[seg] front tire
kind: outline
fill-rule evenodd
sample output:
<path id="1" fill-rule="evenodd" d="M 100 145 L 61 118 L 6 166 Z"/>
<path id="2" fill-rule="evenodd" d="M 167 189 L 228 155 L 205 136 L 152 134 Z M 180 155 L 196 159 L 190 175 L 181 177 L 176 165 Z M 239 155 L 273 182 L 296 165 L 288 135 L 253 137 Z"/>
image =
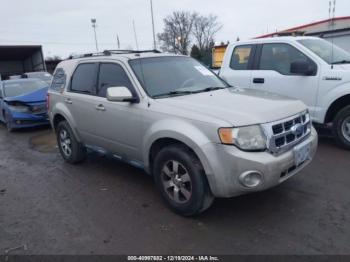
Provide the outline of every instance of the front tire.
<path id="1" fill-rule="evenodd" d="M 4 117 L 5 123 L 7 130 L 7 131 L 11 133 L 14 129 L 13 128 L 10 120 L 7 114 L 5 112 Z"/>
<path id="2" fill-rule="evenodd" d="M 76 164 L 81 162 L 85 160 L 86 156 L 86 149 L 82 144 L 78 142 L 74 134 L 67 121 L 62 121 L 57 125 L 56 132 L 57 142 L 61 155 L 65 161 L 71 164 Z"/>
<path id="3" fill-rule="evenodd" d="M 175 212 L 184 216 L 192 216 L 201 213 L 212 205 L 214 198 L 210 190 L 202 165 L 198 159 L 187 147 L 180 145 L 173 145 L 163 148 L 156 156 L 154 162 L 153 174 L 157 187 L 168 206 Z"/>
<path id="4" fill-rule="evenodd" d="M 343 148 L 347 150 L 350 150 L 350 106 L 347 106 L 338 112 L 333 122 L 333 131 L 335 139 L 338 145 Z"/>

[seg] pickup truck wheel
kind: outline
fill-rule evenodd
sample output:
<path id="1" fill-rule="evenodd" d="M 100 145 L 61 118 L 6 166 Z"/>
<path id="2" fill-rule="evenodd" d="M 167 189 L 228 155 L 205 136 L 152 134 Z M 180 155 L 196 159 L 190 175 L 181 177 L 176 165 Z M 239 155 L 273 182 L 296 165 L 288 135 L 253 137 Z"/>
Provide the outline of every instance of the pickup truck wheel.
<path id="1" fill-rule="evenodd" d="M 185 147 L 180 145 L 174 145 L 162 149 L 155 157 L 153 173 L 156 184 L 163 198 L 170 208 L 180 215 L 191 216 L 198 214 L 210 207 L 213 202 L 214 198 L 211 193 L 202 165 L 195 155 Z"/>
<path id="2" fill-rule="evenodd" d="M 335 138 L 336 141 L 339 145 L 340 146 L 345 149 L 350 150 L 350 106 L 348 106 L 339 111 L 334 120 L 333 127 L 333 131 Z"/>
<path id="3" fill-rule="evenodd" d="M 65 161 L 69 163 L 74 164 L 81 162 L 86 159 L 86 149 L 82 144 L 78 142 L 74 135 L 74 134 L 67 121 L 62 121 L 57 125 L 56 132 L 57 141 L 60 152 Z"/>

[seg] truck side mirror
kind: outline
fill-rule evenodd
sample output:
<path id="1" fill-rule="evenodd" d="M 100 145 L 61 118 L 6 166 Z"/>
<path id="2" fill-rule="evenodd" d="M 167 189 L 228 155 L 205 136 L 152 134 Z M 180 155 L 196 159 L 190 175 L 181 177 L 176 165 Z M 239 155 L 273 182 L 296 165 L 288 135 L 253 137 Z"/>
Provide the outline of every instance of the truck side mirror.
<path id="1" fill-rule="evenodd" d="M 296 62 L 292 62 L 291 65 L 290 72 L 293 74 L 298 75 L 302 75 L 309 76 L 314 74 L 315 73 L 314 66 L 307 62 L 303 61 L 294 61 Z"/>

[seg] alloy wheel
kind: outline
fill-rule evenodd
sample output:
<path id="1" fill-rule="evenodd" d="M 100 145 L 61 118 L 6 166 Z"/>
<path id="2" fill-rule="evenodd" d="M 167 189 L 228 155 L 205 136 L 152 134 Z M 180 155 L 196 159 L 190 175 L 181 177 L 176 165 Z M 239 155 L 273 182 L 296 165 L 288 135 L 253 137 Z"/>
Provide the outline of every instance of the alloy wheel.
<path id="1" fill-rule="evenodd" d="M 72 154 L 72 146 L 71 139 L 66 129 L 61 129 L 59 136 L 60 136 L 60 146 L 64 154 L 68 157 Z"/>
<path id="2" fill-rule="evenodd" d="M 186 168 L 179 162 L 174 160 L 170 160 L 163 166 L 161 174 L 161 178 L 164 190 L 171 199 L 177 203 L 183 204 L 189 201 L 191 197 L 192 193 L 192 185 L 191 178 Z"/>

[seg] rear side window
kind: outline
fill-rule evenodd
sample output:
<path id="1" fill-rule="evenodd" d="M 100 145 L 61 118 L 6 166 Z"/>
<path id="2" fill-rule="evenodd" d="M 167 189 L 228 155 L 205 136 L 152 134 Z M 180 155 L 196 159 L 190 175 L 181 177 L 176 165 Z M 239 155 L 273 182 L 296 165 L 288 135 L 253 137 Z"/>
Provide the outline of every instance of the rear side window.
<path id="1" fill-rule="evenodd" d="M 62 68 L 58 68 L 55 72 L 50 88 L 50 90 L 54 90 L 55 91 L 60 92 L 64 89 L 66 82 L 66 76 L 65 72 Z"/>
<path id="2" fill-rule="evenodd" d="M 126 73 L 123 68 L 119 65 L 117 64 L 108 63 L 104 63 L 100 65 L 98 87 L 98 91 L 97 95 L 101 97 L 106 97 L 106 92 L 109 87 L 118 87 L 123 86 L 129 88 L 129 89 L 134 95 L 132 84 Z"/>
<path id="3" fill-rule="evenodd" d="M 276 44 L 264 44 L 262 48 L 261 57 L 260 59 L 259 70 L 273 70 L 278 72 L 284 75 L 292 75 L 291 70 L 291 66 L 293 62 L 306 62 L 310 64 L 314 63 L 305 55 L 294 47 L 290 45 L 281 43 Z"/>
<path id="4" fill-rule="evenodd" d="M 80 64 L 76 69 L 73 75 L 71 83 L 71 86 L 70 90 L 74 92 L 89 94 L 93 94 L 95 93 L 96 81 L 96 64 L 92 63 L 88 63 L 84 64 Z"/>
<path id="5" fill-rule="evenodd" d="M 252 45 L 246 45 L 242 46 L 236 46 L 233 52 L 230 64 L 230 67 L 235 70 L 248 70 L 249 59 L 250 60 L 251 59 L 252 51 Z"/>

